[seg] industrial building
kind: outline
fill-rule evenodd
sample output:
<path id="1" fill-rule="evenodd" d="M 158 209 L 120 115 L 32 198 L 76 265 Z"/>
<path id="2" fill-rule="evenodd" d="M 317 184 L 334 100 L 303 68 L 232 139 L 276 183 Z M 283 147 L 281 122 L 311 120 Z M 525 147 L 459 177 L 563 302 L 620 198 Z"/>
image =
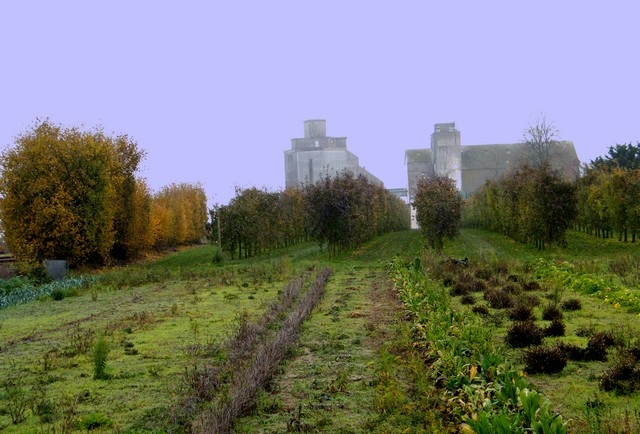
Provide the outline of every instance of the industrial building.
<path id="1" fill-rule="evenodd" d="M 524 143 L 471 145 L 462 145 L 460 132 L 453 123 L 435 123 L 434 131 L 431 135 L 431 148 L 406 150 L 405 155 L 408 177 L 408 194 L 410 203 L 414 200 L 418 179 L 431 176 L 448 176 L 454 180 L 458 188 L 465 197 L 480 189 L 487 180 L 497 178 L 510 169 L 527 162 L 530 158 Z M 580 163 L 573 143 L 569 141 L 559 141 L 554 144 L 550 159 L 552 167 L 559 170 L 569 178 L 574 179 L 579 173 Z M 412 224 L 416 222 L 412 219 Z"/>
<path id="2" fill-rule="evenodd" d="M 360 166 L 358 157 L 347 149 L 346 137 L 327 137 L 326 132 L 326 120 L 305 120 L 304 125 L 304 138 L 291 138 L 291 149 L 284 152 L 285 156 L 285 188 L 296 188 L 306 184 L 313 183 L 327 176 L 334 176 L 346 170 L 351 171 L 355 176 L 364 175 L 370 182 L 381 185 L 384 183 Z"/>

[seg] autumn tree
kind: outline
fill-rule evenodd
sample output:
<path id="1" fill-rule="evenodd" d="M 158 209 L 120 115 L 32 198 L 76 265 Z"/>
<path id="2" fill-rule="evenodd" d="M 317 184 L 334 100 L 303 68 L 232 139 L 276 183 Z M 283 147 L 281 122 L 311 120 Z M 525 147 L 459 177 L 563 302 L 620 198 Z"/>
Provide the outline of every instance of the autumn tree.
<path id="1" fill-rule="evenodd" d="M 153 196 L 150 211 L 151 230 L 154 247 L 158 249 L 198 243 L 206 236 L 206 226 L 208 218 L 208 213 L 206 201 L 206 195 L 202 186 L 198 184 L 182 183 L 178 184 L 174 183 L 164 187 Z"/>
<path id="2" fill-rule="evenodd" d="M 415 199 L 413 205 L 416 210 L 416 218 L 422 233 L 430 247 L 442 251 L 444 238 L 455 238 L 459 233 L 462 209 L 462 198 L 457 189 L 453 180 L 445 176 L 436 176 L 419 179 Z"/>
<path id="3" fill-rule="evenodd" d="M 136 212 L 131 200 L 135 192 L 135 173 L 144 153 L 138 150 L 137 145 L 126 136 L 110 137 L 99 128 L 91 131 L 63 127 L 45 120 L 39 121 L 30 129 L 17 137 L 15 146 L 5 149 L 0 158 L 2 173 L 0 180 L 0 212 L 7 244 L 18 259 L 28 261 L 59 258 L 67 259 L 71 266 L 86 263 L 100 264 L 109 261 L 114 245 L 127 243 L 129 221 L 116 218 L 117 214 L 126 211 L 130 215 Z"/>

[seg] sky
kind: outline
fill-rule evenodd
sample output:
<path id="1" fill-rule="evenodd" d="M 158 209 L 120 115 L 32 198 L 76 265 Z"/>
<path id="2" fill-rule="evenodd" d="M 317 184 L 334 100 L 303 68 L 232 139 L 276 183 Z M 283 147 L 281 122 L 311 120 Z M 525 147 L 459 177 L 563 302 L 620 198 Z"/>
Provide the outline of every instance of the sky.
<path id="1" fill-rule="evenodd" d="M 16 136 L 29 130 L 39 118 L 68 127 L 101 128 L 110 135 L 127 134 L 147 155 L 138 174 L 156 191 L 172 183 L 201 183 L 211 204 L 226 204 L 234 195 L 235 188 L 263 187 L 273 191 L 284 188 L 284 151 L 291 148 L 291 138 L 303 137 L 303 121 L 326 118 L 328 136 L 347 137 L 347 148 L 359 157 L 360 164 L 383 181 L 388 188 L 407 187 L 404 153 L 407 149 L 428 148 L 435 123 L 455 122 L 465 145 L 519 142 L 529 124 L 542 115 L 557 127 L 561 139 L 573 141 L 582 163 L 607 154 L 610 145 L 640 142 L 639 1 L 496 1 L 416 0 L 380 1 L 348 0 L 228 1 L 20 0 L 0 3 L 0 147 L 13 146 Z"/>

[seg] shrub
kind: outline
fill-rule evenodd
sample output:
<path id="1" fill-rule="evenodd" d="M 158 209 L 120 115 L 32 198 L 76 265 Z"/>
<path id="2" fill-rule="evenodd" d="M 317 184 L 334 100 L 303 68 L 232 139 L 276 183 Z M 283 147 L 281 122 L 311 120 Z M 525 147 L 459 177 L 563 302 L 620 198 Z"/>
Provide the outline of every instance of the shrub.
<path id="1" fill-rule="evenodd" d="M 531 346 L 540 345 L 543 337 L 543 330 L 532 321 L 528 320 L 529 321 L 515 322 L 508 330 L 505 339 L 506 343 L 513 348 L 523 348 Z"/>
<path id="2" fill-rule="evenodd" d="M 522 283 L 522 288 L 526 291 L 537 291 L 541 290 L 541 288 L 540 284 L 536 281 L 528 281 L 530 282 L 526 282 Z"/>
<path id="3" fill-rule="evenodd" d="M 502 289 L 505 293 L 516 295 L 521 293 L 523 291 L 519 287 L 513 284 L 506 284 Z"/>
<path id="4" fill-rule="evenodd" d="M 476 305 L 478 306 L 473 306 L 472 310 L 473 312 L 482 316 L 488 316 L 490 312 L 486 305 Z"/>
<path id="5" fill-rule="evenodd" d="M 563 310 L 568 311 L 576 311 L 581 309 L 581 304 L 580 300 L 573 298 L 572 299 L 568 299 L 562 302 L 561 306 Z"/>
<path id="6" fill-rule="evenodd" d="M 566 328 L 564 323 L 562 319 L 555 318 L 557 319 L 552 320 L 550 325 L 544 329 L 544 337 L 560 337 L 565 335 Z"/>
<path id="7" fill-rule="evenodd" d="M 528 305 L 532 307 L 536 307 L 540 305 L 541 301 L 539 297 L 535 295 L 531 294 L 522 294 L 519 299 L 522 304 Z"/>
<path id="8" fill-rule="evenodd" d="M 560 346 L 564 352 L 568 360 L 577 361 L 585 361 L 585 349 L 573 344 L 559 343 Z"/>
<path id="9" fill-rule="evenodd" d="M 563 315 L 559 308 L 556 305 L 552 304 L 548 304 L 548 305 L 544 307 L 542 314 L 542 319 L 548 321 L 552 321 L 558 319 L 562 319 Z"/>
<path id="10" fill-rule="evenodd" d="M 535 321 L 535 317 L 533 313 L 533 310 L 531 306 L 520 303 L 514 307 L 510 309 L 508 315 L 511 320 L 516 321 L 523 321 L 530 320 Z"/>
<path id="11" fill-rule="evenodd" d="M 534 374 L 542 373 L 543 374 L 551 374 L 561 372 L 566 366 L 567 362 L 567 358 L 561 345 L 554 345 L 552 346 L 538 346 L 525 350 L 524 354 L 525 370 L 527 373 Z"/>
<path id="12" fill-rule="evenodd" d="M 512 296 L 503 290 L 497 289 L 491 289 L 484 292 L 484 299 L 488 302 L 491 307 L 497 309 L 501 309 L 510 308 L 514 306 L 514 301 Z"/>
<path id="13" fill-rule="evenodd" d="M 596 332 L 589 340 L 586 348 L 585 355 L 586 360 L 597 361 L 606 361 L 607 357 L 607 349 L 615 345 L 615 340 L 612 333 L 608 332 Z"/>
<path id="14" fill-rule="evenodd" d="M 471 294 L 464 294 L 460 299 L 461 304 L 471 305 L 475 304 L 476 301 L 474 296 Z"/>
<path id="15" fill-rule="evenodd" d="M 601 375 L 599 384 L 601 389 L 605 391 L 614 391 L 619 394 L 626 395 L 632 393 L 640 387 L 640 370 L 637 365 L 635 358 L 624 355 L 619 361 Z"/>
<path id="16" fill-rule="evenodd" d="M 474 276 L 479 279 L 481 279 L 487 281 L 492 277 L 493 273 L 490 269 L 486 268 L 477 268 L 474 272 Z"/>

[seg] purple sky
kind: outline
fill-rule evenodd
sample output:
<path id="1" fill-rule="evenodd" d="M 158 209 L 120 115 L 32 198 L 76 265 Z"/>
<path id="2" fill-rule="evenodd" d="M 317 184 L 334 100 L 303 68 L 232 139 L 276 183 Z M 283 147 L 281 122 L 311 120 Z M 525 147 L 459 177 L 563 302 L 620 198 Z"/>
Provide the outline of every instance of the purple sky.
<path id="1" fill-rule="evenodd" d="M 386 2 L 332 0 L 316 1 L 68 1 L 4 1 L 0 7 L 0 146 L 11 145 L 16 135 L 27 130 L 40 117 L 68 126 L 103 127 L 108 134 L 129 134 L 148 154 L 141 174 L 154 190 L 173 182 L 201 182 L 211 202 L 225 203 L 233 196 L 234 186 L 278 189 L 284 186 L 284 151 L 290 148 L 290 138 L 302 137 L 304 119 L 326 119 L 328 136 L 347 136 L 347 148 L 359 156 L 361 164 L 391 188 L 406 186 L 405 149 L 427 147 L 434 123 L 456 121 L 464 145 L 520 142 L 524 128 L 542 113 L 557 126 L 563 139 L 572 140 L 583 163 L 605 154 L 612 145 L 640 141 L 640 109 L 639 30 L 640 4 L 636 0 L 599 2 L 557 1 L 408 1 Z"/>

